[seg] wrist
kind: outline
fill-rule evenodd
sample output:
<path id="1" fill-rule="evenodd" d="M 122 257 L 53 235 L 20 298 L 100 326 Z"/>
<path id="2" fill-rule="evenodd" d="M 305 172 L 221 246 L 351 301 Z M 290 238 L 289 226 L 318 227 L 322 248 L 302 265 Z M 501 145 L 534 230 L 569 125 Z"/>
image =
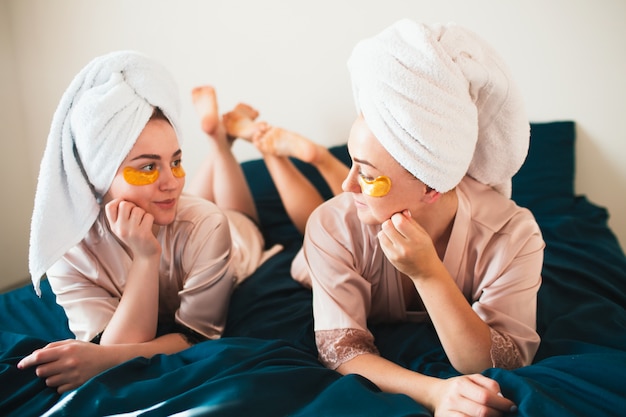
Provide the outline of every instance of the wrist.
<path id="1" fill-rule="evenodd" d="M 161 255 L 161 250 L 160 246 L 150 251 L 140 252 L 139 252 L 133 256 L 133 261 L 137 261 L 154 262 L 160 259 Z"/>
<path id="2" fill-rule="evenodd" d="M 424 384 L 423 387 L 428 387 L 423 391 L 424 397 L 419 401 L 434 414 L 439 402 L 441 395 L 441 391 L 443 388 L 444 380 L 438 378 L 432 377 L 432 381 L 428 384 Z"/>
<path id="3" fill-rule="evenodd" d="M 415 274 L 409 276 L 417 287 L 421 284 L 429 283 L 443 279 L 445 277 L 449 277 L 449 274 L 443 263 L 438 259 L 435 261 L 431 262 L 427 265 L 423 267 Z"/>

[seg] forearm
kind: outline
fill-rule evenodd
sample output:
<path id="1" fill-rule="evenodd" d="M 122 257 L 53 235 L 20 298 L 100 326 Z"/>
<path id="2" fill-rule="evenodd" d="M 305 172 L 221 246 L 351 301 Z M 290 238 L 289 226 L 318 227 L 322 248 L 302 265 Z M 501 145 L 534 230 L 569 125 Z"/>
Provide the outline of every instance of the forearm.
<path id="1" fill-rule="evenodd" d="M 491 333 L 487 324 L 478 316 L 442 265 L 442 269 L 439 276 L 420 280 L 414 280 L 415 284 L 444 349 L 452 365 L 460 372 L 466 374 L 480 372 L 492 366 L 491 351 Z"/>
<path id="2" fill-rule="evenodd" d="M 517 409 L 514 403 L 502 396 L 499 383 L 480 374 L 468 375 L 443 379 L 428 376 L 405 369 L 381 357 L 371 354 L 362 354 L 342 364 L 337 370 L 343 374 L 354 373 L 362 375 L 374 383 L 384 392 L 405 394 L 426 407 L 436 416 L 461 415 L 502 415 L 507 412 L 513 412 Z"/>
<path id="3" fill-rule="evenodd" d="M 130 269 L 123 295 L 117 308 L 102 335 L 100 345 L 117 344 L 140 343 L 149 341 L 155 338 L 158 319 L 159 287 L 158 271 L 160 255 L 156 256 L 135 259 Z"/>
<path id="4" fill-rule="evenodd" d="M 111 345 L 103 347 L 110 350 L 110 357 L 115 364 L 118 364 L 137 357 L 141 357 L 150 358 L 158 354 L 173 354 L 181 351 L 191 346 L 191 345 L 184 336 L 178 333 L 174 333 L 161 336 L 147 342 L 139 343 Z"/>
<path id="5" fill-rule="evenodd" d="M 71 339 L 51 343 L 43 348 L 35 351 L 21 360 L 17 365 L 20 370 L 35 366 L 37 375 L 44 380 L 48 386 L 55 387 L 60 394 L 78 387 L 97 374 L 136 357 L 145 357 L 149 358 L 157 354 L 171 354 L 185 349 L 190 346 L 181 334 L 169 334 L 144 343 L 107 345 L 102 345 Z"/>
<path id="6" fill-rule="evenodd" d="M 183 335 L 176 333 L 167 334 L 143 343 L 137 343 L 106 345 L 101 346 L 102 350 L 100 354 L 104 369 L 108 369 L 137 357 L 141 357 L 150 358 L 158 354 L 173 354 L 181 351 L 191 346 L 191 345 Z"/>
<path id="7" fill-rule="evenodd" d="M 378 386 L 382 391 L 392 393 L 402 393 L 408 395 L 417 402 L 429 408 L 431 411 L 435 409 L 436 403 L 435 395 L 437 387 L 441 381 L 437 378 L 431 377 L 406 369 L 384 358 L 374 354 L 362 354 L 342 364 L 336 370 L 344 375 L 349 374 L 358 374 L 368 379 Z"/>

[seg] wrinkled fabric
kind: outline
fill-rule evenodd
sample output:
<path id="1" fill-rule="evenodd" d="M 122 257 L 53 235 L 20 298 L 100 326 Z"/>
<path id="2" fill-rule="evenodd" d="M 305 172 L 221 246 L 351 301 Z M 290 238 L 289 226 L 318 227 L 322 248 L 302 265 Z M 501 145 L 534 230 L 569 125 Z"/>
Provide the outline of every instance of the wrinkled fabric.
<path id="1" fill-rule="evenodd" d="M 491 327 L 514 341 L 524 365 L 531 362 L 539 345 L 540 339 L 535 329 L 536 319 L 537 292 L 540 286 L 544 244 L 538 225 L 529 211 L 519 207 L 489 187 L 467 177 L 457 186 L 458 208 L 443 263 L 461 291 L 479 317 Z M 360 223 L 351 193 L 344 193 L 323 204 L 310 217 L 302 250 L 293 262 L 292 273 L 295 279 L 313 287 L 315 330 L 356 329 L 367 331 L 369 322 L 392 322 L 424 319 L 426 314 L 407 313 L 402 287 L 401 274 L 385 256 L 378 242 L 377 235 L 380 227 Z M 498 211 L 490 210 L 494 206 L 500 207 Z"/>
<path id="2" fill-rule="evenodd" d="M 174 321 L 208 338 L 213 339 L 220 337 L 224 328 L 230 297 L 238 281 L 247 277 L 258 267 L 264 247 L 263 239 L 255 224 L 245 217 L 235 217 L 237 227 L 232 234 L 229 218 L 215 204 L 200 198 L 184 195 L 180 199 L 176 218 L 172 224 L 161 227 L 157 238 L 162 248 L 159 276 L 159 321 L 165 323 Z M 64 308 L 69 320 L 69 327 L 79 340 L 89 341 L 104 330 L 114 313 L 121 299 L 133 259 L 109 229 L 102 213 L 89 233 L 81 243 L 68 251 L 48 272 L 48 279 L 60 305 Z M 235 236 L 237 244 L 233 244 L 231 236 Z"/>

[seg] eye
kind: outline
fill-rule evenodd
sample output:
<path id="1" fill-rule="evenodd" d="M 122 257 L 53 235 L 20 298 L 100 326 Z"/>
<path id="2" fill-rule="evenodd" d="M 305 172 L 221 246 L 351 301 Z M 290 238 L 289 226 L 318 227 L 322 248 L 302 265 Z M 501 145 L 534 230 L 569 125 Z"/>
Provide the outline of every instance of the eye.
<path id="1" fill-rule="evenodd" d="M 146 172 L 153 172 L 155 169 L 156 171 L 156 164 L 152 163 L 143 166 L 139 168 L 139 171 Z"/>
<path id="2" fill-rule="evenodd" d="M 363 173 L 360 171 L 359 170 L 358 174 L 361 178 L 367 182 L 373 181 L 374 179 L 374 177 L 368 176 Z"/>
<path id="3" fill-rule="evenodd" d="M 183 178 L 186 174 L 182 166 L 182 163 L 180 159 L 173 161 L 171 165 L 171 170 L 174 176 L 178 178 Z"/>

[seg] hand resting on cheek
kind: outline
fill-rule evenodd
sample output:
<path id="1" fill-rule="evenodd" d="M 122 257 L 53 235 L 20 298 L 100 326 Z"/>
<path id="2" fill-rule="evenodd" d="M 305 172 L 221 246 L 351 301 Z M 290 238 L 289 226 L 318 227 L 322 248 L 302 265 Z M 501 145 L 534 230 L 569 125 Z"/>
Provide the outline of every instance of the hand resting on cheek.
<path id="1" fill-rule="evenodd" d="M 111 230 L 132 252 L 136 256 L 151 256 L 160 253 L 161 248 L 153 232 L 152 227 L 154 223 L 154 219 L 152 215 L 133 203 L 122 199 L 115 199 L 105 205 L 105 211 Z"/>
<path id="2" fill-rule="evenodd" d="M 414 219 L 413 219 L 409 210 L 403 210 L 402 212 L 393 214 L 390 219 L 383 223 L 381 230 L 378 234 L 378 238 L 384 253 L 391 263 L 400 271 L 406 275 L 414 279 L 431 275 L 432 268 L 435 268 L 435 262 L 438 258 L 431 238 L 421 225 Z"/>

